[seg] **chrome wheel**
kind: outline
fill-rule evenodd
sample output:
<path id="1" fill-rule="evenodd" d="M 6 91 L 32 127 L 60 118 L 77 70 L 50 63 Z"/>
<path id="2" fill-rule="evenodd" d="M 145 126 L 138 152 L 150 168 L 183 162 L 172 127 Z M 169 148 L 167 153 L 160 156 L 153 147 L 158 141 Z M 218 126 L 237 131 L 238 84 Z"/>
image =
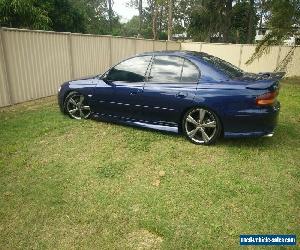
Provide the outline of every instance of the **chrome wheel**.
<path id="1" fill-rule="evenodd" d="M 87 103 L 84 96 L 82 94 L 76 93 L 71 93 L 66 99 L 66 103 L 65 105 L 67 113 L 73 118 L 76 119 L 85 119 L 89 117 L 91 113 L 91 111 L 90 107 Z"/>
<path id="2" fill-rule="evenodd" d="M 211 143 L 218 137 L 220 129 L 219 121 L 217 117 L 212 112 L 207 110 L 203 108 L 196 108 L 191 110 L 185 115 L 184 124 L 184 126 L 185 132 L 189 139 L 194 142 L 198 144 L 207 144 Z"/>

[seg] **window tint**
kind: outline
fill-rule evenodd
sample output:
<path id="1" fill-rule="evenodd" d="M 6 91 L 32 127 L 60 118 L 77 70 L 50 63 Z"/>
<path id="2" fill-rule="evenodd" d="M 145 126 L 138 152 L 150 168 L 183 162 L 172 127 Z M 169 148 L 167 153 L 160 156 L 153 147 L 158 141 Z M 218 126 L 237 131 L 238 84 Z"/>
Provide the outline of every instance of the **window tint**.
<path id="1" fill-rule="evenodd" d="M 198 52 L 194 52 L 194 55 L 197 56 L 204 61 L 211 65 L 212 65 L 225 74 L 232 78 L 241 77 L 244 73 L 244 71 L 228 62 L 221 59 L 217 57 L 212 56 L 205 53 Z"/>
<path id="2" fill-rule="evenodd" d="M 144 56 L 140 57 L 135 57 L 122 62 L 110 70 L 107 76 L 107 79 L 113 81 L 137 82 L 141 82 L 145 80 L 145 75 L 146 71 L 151 59 L 151 56 Z"/>
<path id="3" fill-rule="evenodd" d="M 181 81 L 184 82 L 197 82 L 199 77 L 199 73 L 198 69 L 194 64 L 187 60 L 184 60 L 184 64 L 183 65 Z"/>
<path id="4" fill-rule="evenodd" d="M 152 82 L 180 82 L 181 74 L 182 67 L 184 59 L 179 57 L 173 56 L 155 56 L 153 62 L 152 66 L 149 80 Z"/>

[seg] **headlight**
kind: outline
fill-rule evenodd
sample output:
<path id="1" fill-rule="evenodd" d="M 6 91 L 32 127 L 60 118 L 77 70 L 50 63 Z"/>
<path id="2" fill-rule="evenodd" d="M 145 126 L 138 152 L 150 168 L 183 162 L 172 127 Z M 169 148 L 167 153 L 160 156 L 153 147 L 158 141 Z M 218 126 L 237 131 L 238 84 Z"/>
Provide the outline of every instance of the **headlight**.
<path id="1" fill-rule="evenodd" d="M 61 89 L 61 85 L 58 89 L 58 91 L 59 93 Z"/>

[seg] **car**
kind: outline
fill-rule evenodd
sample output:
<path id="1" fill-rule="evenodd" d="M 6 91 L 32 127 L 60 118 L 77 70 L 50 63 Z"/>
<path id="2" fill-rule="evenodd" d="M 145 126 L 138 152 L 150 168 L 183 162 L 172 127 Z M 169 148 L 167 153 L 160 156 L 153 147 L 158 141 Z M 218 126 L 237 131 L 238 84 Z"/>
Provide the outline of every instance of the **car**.
<path id="1" fill-rule="evenodd" d="M 87 78 L 69 81 L 60 86 L 58 96 L 58 100 L 61 111 L 72 118 L 80 120 L 92 117 L 96 119 L 167 131 L 182 133 L 193 143 L 208 145 L 213 143 L 220 137 L 249 137 L 272 136 L 275 129 L 280 108 L 280 104 L 277 98 L 280 86 L 279 80 L 284 76 L 284 72 L 274 73 L 265 73 L 255 74 L 247 73 L 235 66 L 217 57 L 202 52 L 186 51 L 159 51 L 142 53 L 124 60 L 112 67 L 103 74 Z"/>

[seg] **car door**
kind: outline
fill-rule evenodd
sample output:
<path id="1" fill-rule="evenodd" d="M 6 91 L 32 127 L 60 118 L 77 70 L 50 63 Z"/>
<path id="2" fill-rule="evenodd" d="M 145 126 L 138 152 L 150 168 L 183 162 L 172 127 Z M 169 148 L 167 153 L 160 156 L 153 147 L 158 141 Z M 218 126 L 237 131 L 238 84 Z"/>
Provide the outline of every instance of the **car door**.
<path id="1" fill-rule="evenodd" d="M 109 70 L 101 79 L 95 90 L 95 98 L 97 103 L 96 108 L 97 112 L 114 116 L 121 118 L 140 119 L 142 106 L 142 96 L 146 72 L 151 60 L 151 54 L 146 56 L 139 56 L 127 59 L 128 60 L 123 61 Z"/>
<path id="2" fill-rule="evenodd" d="M 156 55 L 153 59 L 150 72 L 144 88 L 143 99 L 143 115 L 145 119 L 153 123 L 167 123 L 170 125 L 177 125 L 180 121 L 183 111 L 192 106 L 199 77 L 199 70 L 193 63 L 186 59 L 181 57 L 175 56 Z"/>

